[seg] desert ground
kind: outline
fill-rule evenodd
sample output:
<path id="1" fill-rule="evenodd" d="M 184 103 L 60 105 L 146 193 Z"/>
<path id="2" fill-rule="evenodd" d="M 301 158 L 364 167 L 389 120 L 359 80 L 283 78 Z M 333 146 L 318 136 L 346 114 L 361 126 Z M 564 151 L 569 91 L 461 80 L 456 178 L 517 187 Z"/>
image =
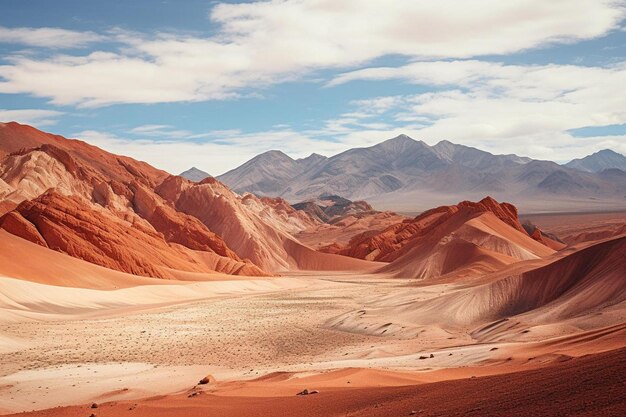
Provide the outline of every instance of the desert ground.
<path id="1" fill-rule="evenodd" d="M 485 319 L 481 324 L 420 319 L 420 308 L 436 318 L 433 306 L 453 307 L 459 294 L 497 278 L 487 274 L 473 283 L 449 278 L 427 282 L 362 272 L 296 272 L 273 278 L 243 278 L 198 282 L 166 281 L 146 278 L 140 285 L 124 285 L 124 275 L 85 263 L 85 275 L 114 274 L 106 279 L 116 284 L 109 288 L 58 287 L 34 280 L 0 277 L 0 412 L 9 415 L 84 416 L 153 415 L 436 415 L 621 415 L 626 409 L 626 353 L 626 304 L 622 301 L 590 313 L 570 315 L 559 320 L 542 320 L 522 314 L 505 325 Z M 598 215 L 529 216 L 550 233 L 565 232 L 564 222 L 574 226 L 567 230 L 601 229 L 624 220 L 624 212 Z M 569 393 L 554 400 L 547 389 L 555 385 Z M 56 253 L 55 264 L 81 261 Z M 523 270 L 538 261 L 529 259 L 509 267 Z M 493 388 L 500 394 L 488 401 L 479 394 Z M 450 394 L 459 397 L 452 407 L 444 398 Z M 578 375 L 584 382 L 573 387 L 570 380 Z M 304 388 L 317 394 L 297 396 Z M 208 384 L 197 384 L 205 376 L 210 376 Z M 559 401 L 560 408 L 549 407 L 551 401 Z"/>

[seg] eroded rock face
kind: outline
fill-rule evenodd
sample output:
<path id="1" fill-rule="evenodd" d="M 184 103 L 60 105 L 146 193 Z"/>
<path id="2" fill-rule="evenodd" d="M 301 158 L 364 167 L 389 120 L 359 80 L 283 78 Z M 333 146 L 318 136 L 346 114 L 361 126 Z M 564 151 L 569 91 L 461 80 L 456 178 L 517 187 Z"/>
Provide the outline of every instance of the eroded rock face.
<path id="1" fill-rule="evenodd" d="M 163 267 L 172 268 L 179 264 L 183 271 L 200 272 L 222 272 L 235 274 L 268 275 L 250 262 L 244 262 L 221 237 L 194 216 L 181 212 L 156 192 L 155 188 L 167 178 L 172 178 L 173 190 L 179 190 L 186 179 L 173 177 L 142 162 L 109 153 L 80 141 L 70 140 L 15 123 L 6 123 L 0 129 L 0 156 L 5 156 L 0 162 L 0 215 L 8 213 L 3 220 L 5 230 L 31 241 L 107 267 L 148 276 L 172 277 Z M 181 256 L 183 265 L 165 255 L 164 259 L 139 256 L 139 251 L 129 247 L 130 256 L 123 249 L 134 241 L 138 241 L 138 248 L 143 248 L 141 241 L 154 243 L 156 250 L 174 254 L 179 250 L 190 254 Z M 127 239 L 119 241 L 120 224 L 129 229 Z M 176 196 L 168 196 L 165 183 L 161 191 L 173 201 Z M 80 213 L 90 213 L 87 219 L 80 218 Z M 95 248 L 85 249 L 94 245 L 93 236 L 99 244 Z M 194 251 L 207 252 L 195 255 Z"/>
<path id="2" fill-rule="evenodd" d="M 461 202 L 457 206 L 459 210 L 468 209 L 478 212 L 491 212 L 502 221 L 515 229 L 523 233 L 527 233 L 519 221 L 517 208 L 513 205 L 505 202 L 499 203 L 491 197 L 488 196 L 477 203 L 466 201 Z"/>
<path id="3" fill-rule="evenodd" d="M 329 248 L 332 252 L 363 259 L 390 262 L 396 259 L 402 254 L 401 250 L 412 241 L 427 236 L 444 223 L 456 221 L 459 226 L 472 217 L 485 213 L 490 213 L 494 215 L 501 221 L 524 235 L 529 236 L 520 223 L 517 216 L 517 209 L 509 203 L 499 203 L 490 196 L 478 202 L 464 201 L 456 205 L 438 207 L 427 211 L 414 218 L 392 225 L 380 232 L 366 232 L 353 237 L 349 243 L 340 251 L 336 246 Z"/>
<path id="4" fill-rule="evenodd" d="M 1 218 L 0 219 L 0 227 L 12 234 L 27 240 L 45 247 L 48 247 L 47 243 L 33 224 L 26 219 L 18 212 L 14 211 L 8 213 Z"/>
<path id="5" fill-rule="evenodd" d="M 47 247 L 105 267 L 142 276 L 162 278 L 177 278 L 171 270 L 209 273 L 214 271 L 241 274 L 264 275 L 263 271 L 253 265 L 231 258 L 221 264 L 215 260 L 209 263 L 193 251 L 183 246 L 169 244 L 148 222 L 138 221 L 134 223 L 127 222 L 90 203 L 79 197 L 69 197 L 50 191 L 33 200 L 23 202 L 17 208 L 0 219 L 0 227 L 23 238 Z M 224 257 L 214 252 L 206 252 L 216 258 Z"/>
<path id="6" fill-rule="evenodd" d="M 328 223 L 332 223 L 346 216 L 359 216 L 377 213 L 367 201 L 352 201 L 336 195 L 323 195 L 318 198 L 294 204 L 293 208 L 306 213 L 320 222 Z"/>
<path id="7" fill-rule="evenodd" d="M 240 197 L 214 178 L 208 178 L 199 183 L 194 183 L 173 178 L 168 178 L 157 188 L 157 192 L 178 210 L 198 219 L 208 228 L 223 237 L 227 243 L 241 258 L 248 259 L 265 270 L 279 270 L 294 267 L 296 263 L 287 252 L 284 241 L 292 239 L 289 235 L 278 228 L 271 226 L 256 213 L 245 205 Z"/>
<path id="8" fill-rule="evenodd" d="M 180 244 L 194 250 L 214 252 L 222 256 L 229 257 L 238 261 L 242 260 L 230 249 L 221 237 L 212 232 L 201 222 L 196 218 L 176 210 L 165 202 L 155 193 L 138 184 L 133 187 L 135 191 L 133 202 L 137 213 L 151 224 L 158 232 L 162 233 L 166 241 Z"/>

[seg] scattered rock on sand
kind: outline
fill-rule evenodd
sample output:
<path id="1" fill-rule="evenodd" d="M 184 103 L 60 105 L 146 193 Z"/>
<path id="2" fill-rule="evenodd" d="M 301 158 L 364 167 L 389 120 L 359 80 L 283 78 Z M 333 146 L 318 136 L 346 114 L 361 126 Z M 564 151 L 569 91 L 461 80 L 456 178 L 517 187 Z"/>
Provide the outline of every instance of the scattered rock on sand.
<path id="1" fill-rule="evenodd" d="M 96 403 L 92 403 L 90 407 L 91 408 L 93 409 L 98 408 L 98 404 Z"/>
<path id="2" fill-rule="evenodd" d="M 310 395 L 319 393 L 319 391 L 317 390 L 313 390 L 309 391 L 308 389 L 304 389 L 304 390 L 296 394 L 299 395 Z"/>
<path id="3" fill-rule="evenodd" d="M 207 375 L 198 382 L 199 385 L 202 385 L 216 382 L 216 379 L 211 375 Z"/>

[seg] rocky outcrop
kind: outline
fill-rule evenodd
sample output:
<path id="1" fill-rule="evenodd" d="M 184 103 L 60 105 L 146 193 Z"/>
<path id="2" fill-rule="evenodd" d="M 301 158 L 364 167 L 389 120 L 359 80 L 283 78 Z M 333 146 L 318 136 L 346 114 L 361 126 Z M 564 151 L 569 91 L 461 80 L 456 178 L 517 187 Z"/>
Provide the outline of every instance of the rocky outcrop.
<path id="1" fill-rule="evenodd" d="M 356 257 L 362 259 L 389 262 L 379 270 L 397 277 L 427 279 L 454 273 L 459 276 L 475 276 L 497 270 L 504 266 L 522 260 L 535 259 L 552 254 L 552 249 L 532 239 L 520 224 L 515 206 L 505 203 L 500 203 L 488 197 L 478 202 L 465 201 L 456 205 L 439 207 L 428 211 L 412 219 L 408 219 L 394 224 L 381 231 L 367 231 L 352 238 L 348 244 L 341 248 L 336 245 L 330 245 L 321 249 L 326 252 Z"/>
<path id="2" fill-rule="evenodd" d="M 45 247 L 48 247 L 47 243 L 33 224 L 23 217 L 18 211 L 14 212 L 9 212 L 0 219 L 0 228 L 1 228 L 14 235 L 22 238 Z"/>
<path id="3" fill-rule="evenodd" d="M 142 276 L 165 278 L 176 278 L 174 270 L 209 273 L 215 271 L 193 251 L 183 246 L 170 244 L 147 222 L 139 220 L 133 223 L 126 222 L 79 197 L 69 197 L 53 192 L 48 192 L 33 200 L 23 202 L 12 212 L 8 213 L 0 219 L 0 227 L 23 238 L 71 256 L 109 268 Z M 265 275 L 262 271 L 255 266 L 238 261 L 241 267 L 234 273 L 247 273 L 251 275 Z M 216 256 L 221 256 L 214 252 L 210 252 Z"/>
<path id="4" fill-rule="evenodd" d="M 292 207 L 297 210 L 302 211 L 308 214 L 313 218 L 320 222 L 327 223 L 332 223 L 346 216 L 359 216 L 377 213 L 370 204 L 364 201 L 352 201 L 336 195 L 323 195 L 318 198 L 294 204 Z"/>
<path id="5" fill-rule="evenodd" d="M 295 263 L 284 248 L 284 241 L 292 238 L 280 230 L 272 227 L 260 218 L 253 210 L 249 210 L 242 202 L 240 197 L 214 178 L 208 178 L 198 183 L 192 183 L 186 180 L 170 177 L 157 187 L 155 191 L 179 211 L 196 218 L 208 228 L 224 238 L 228 245 L 242 258 L 251 260 L 255 264 L 266 270 L 282 270 L 294 267 Z"/>
<path id="6" fill-rule="evenodd" d="M 232 258 L 238 261 L 242 260 L 227 245 L 222 238 L 209 230 L 204 224 L 194 217 L 177 211 L 172 207 L 164 202 L 158 195 L 139 184 L 133 185 L 134 193 L 133 202 L 136 212 L 150 223 L 158 232 L 162 233 L 166 241 L 180 244 L 194 250 L 215 252 L 219 255 Z"/>
<path id="7" fill-rule="evenodd" d="M 299 269 L 330 270 L 357 269 L 362 270 L 373 267 L 370 264 L 332 255 L 319 253 L 304 245 L 292 236 L 291 232 L 301 230 L 314 222 L 309 216 L 292 208 L 283 199 L 261 199 L 249 194 L 242 196 L 237 195 L 215 178 L 208 178 L 196 184 L 178 177 L 169 177 L 156 188 L 156 192 L 166 201 L 179 211 L 199 219 L 209 229 L 223 237 L 229 247 L 243 259 L 247 259 L 267 271 L 279 271 Z"/>
<path id="8" fill-rule="evenodd" d="M 400 250 L 411 242 L 427 235 L 439 226 L 455 217 L 460 226 L 463 219 L 467 220 L 482 213 L 491 213 L 504 223 L 523 234 L 528 235 L 517 218 L 517 209 L 509 203 L 499 203 L 491 197 L 487 197 L 478 202 L 463 201 L 456 205 L 438 207 L 427 211 L 414 218 L 392 225 L 380 232 L 365 232 L 352 238 L 351 240 L 339 253 L 347 256 L 387 262 L 393 261 L 401 254 Z"/>

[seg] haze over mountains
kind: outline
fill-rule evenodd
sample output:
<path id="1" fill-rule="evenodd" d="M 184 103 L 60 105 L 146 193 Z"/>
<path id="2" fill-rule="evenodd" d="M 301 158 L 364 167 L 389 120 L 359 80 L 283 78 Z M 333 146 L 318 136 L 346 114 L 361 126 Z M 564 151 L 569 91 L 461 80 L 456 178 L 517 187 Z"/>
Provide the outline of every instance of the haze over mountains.
<path id="1" fill-rule="evenodd" d="M 315 154 L 296 161 L 280 151 L 268 151 L 217 178 L 237 192 L 250 192 L 258 195 L 279 196 L 293 202 L 299 202 L 326 194 L 333 194 L 354 200 L 363 199 L 388 209 L 426 209 L 435 205 L 453 203 L 460 198 L 478 199 L 489 193 L 499 199 L 511 200 L 525 208 L 530 207 L 567 210 L 568 204 L 589 204 L 592 208 L 602 199 L 610 206 L 626 203 L 626 172 L 621 160 L 626 158 L 612 151 L 603 151 L 589 157 L 580 165 L 573 162 L 565 166 L 549 161 L 535 160 L 514 155 L 496 155 L 474 148 L 442 141 L 433 146 L 403 135 L 394 138 L 368 148 L 354 148 L 329 158 Z"/>

